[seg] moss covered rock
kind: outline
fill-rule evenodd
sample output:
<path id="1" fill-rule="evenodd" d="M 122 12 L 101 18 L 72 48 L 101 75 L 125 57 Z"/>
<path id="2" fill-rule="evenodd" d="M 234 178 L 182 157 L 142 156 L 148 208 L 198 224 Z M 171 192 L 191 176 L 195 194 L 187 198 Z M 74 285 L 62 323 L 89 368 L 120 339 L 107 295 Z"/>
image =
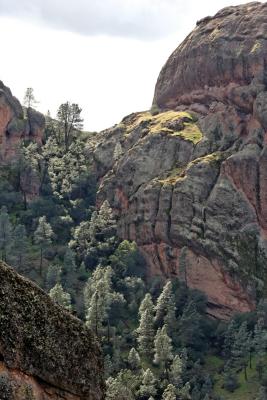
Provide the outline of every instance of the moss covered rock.
<path id="1" fill-rule="evenodd" d="M 29 281 L 21 277 L 5 264 L 0 262 L 0 358 L 8 370 L 15 370 L 37 378 L 40 381 L 78 397 L 77 399 L 87 399 L 98 400 L 103 399 L 104 386 L 103 373 L 103 365 L 99 346 L 94 336 L 89 329 L 85 327 L 83 323 L 59 306 L 54 304 L 50 298 L 38 287 Z"/>

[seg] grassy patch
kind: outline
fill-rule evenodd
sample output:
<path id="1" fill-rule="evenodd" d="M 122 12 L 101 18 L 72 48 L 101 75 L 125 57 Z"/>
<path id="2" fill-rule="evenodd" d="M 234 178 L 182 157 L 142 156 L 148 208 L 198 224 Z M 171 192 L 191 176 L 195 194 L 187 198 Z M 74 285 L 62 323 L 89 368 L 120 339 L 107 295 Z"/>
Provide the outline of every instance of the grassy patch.
<path id="1" fill-rule="evenodd" d="M 255 360 L 252 360 L 252 368 L 247 368 L 248 381 L 245 382 L 244 371 L 238 372 L 238 381 L 240 385 L 232 394 L 226 390 L 222 388 L 223 382 L 223 376 L 217 372 L 215 375 L 215 380 L 216 382 L 214 388 L 214 394 L 221 396 L 224 400 L 253 400 L 256 398 L 260 385 L 258 380 L 258 376 L 257 372 L 255 368 Z M 214 359 L 217 358 L 217 366 L 219 363 L 223 364 L 222 360 L 215 356 Z M 209 357 L 207 360 L 207 368 L 210 364 L 211 358 Z"/>
<path id="2" fill-rule="evenodd" d="M 168 184 L 173 185 L 179 180 L 184 178 L 183 171 L 184 173 L 184 168 L 175 168 L 168 172 L 166 176 L 159 179 L 157 180 L 162 184 Z"/>
<path id="3" fill-rule="evenodd" d="M 190 113 L 182 111 L 168 111 L 153 115 L 149 112 L 145 112 L 136 114 L 132 119 L 124 123 L 123 122 L 119 125 L 123 125 L 126 129 L 126 134 L 128 134 L 133 130 L 140 126 L 141 124 L 146 123 L 149 130 L 149 133 L 153 134 L 158 133 L 163 133 L 167 134 L 181 137 L 196 144 L 202 139 L 202 134 L 199 128 L 196 123 L 196 119 Z M 187 121 L 184 124 L 184 130 L 176 130 L 168 127 L 168 123 L 178 120 L 182 120 L 184 117 Z"/>
<path id="4" fill-rule="evenodd" d="M 261 43 L 257 41 L 257 43 L 256 41 L 252 48 L 250 52 L 250 53 L 254 53 L 255 52 L 261 48 Z"/>

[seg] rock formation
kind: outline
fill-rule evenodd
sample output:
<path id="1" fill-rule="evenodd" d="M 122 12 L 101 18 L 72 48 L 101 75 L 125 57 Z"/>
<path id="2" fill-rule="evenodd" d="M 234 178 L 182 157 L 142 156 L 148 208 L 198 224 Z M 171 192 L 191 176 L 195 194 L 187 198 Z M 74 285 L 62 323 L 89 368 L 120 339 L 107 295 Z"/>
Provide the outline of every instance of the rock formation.
<path id="1" fill-rule="evenodd" d="M 0 398 L 5 400 L 102 400 L 104 396 L 103 365 L 100 350 L 95 338 L 90 331 L 76 318 L 59 306 L 55 305 L 49 297 L 34 284 L 18 275 L 11 268 L 0 262 L 0 279 L 1 283 L 0 292 Z"/>
<path id="2" fill-rule="evenodd" d="M 249 311 L 255 307 L 255 300 L 267 289 L 267 132 L 267 3 L 250 3 L 245 5 L 225 8 L 212 17 L 204 18 L 171 56 L 161 72 L 156 86 L 153 104 L 153 115 L 149 112 L 133 114 L 114 127 L 99 134 L 93 149 L 93 160 L 101 180 L 98 196 L 99 205 L 106 197 L 116 212 L 119 220 L 119 235 L 125 239 L 135 240 L 146 258 L 150 275 L 179 276 L 191 287 L 203 290 L 208 298 L 210 314 L 223 319 L 228 318 L 235 312 Z M 121 156 L 114 158 L 114 148 L 119 141 L 122 149 Z M 185 259 L 186 273 L 180 269 L 181 259 Z"/>
<path id="3" fill-rule="evenodd" d="M 45 126 L 45 120 L 42 114 L 29 107 L 26 111 L 26 117 L 22 107 L 17 99 L 12 94 L 9 88 L 7 88 L 0 80 L 0 161 L 1 163 L 12 161 L 17 155 L 18 149 L 22 140 L 32 140 L 41 145 Z"/>

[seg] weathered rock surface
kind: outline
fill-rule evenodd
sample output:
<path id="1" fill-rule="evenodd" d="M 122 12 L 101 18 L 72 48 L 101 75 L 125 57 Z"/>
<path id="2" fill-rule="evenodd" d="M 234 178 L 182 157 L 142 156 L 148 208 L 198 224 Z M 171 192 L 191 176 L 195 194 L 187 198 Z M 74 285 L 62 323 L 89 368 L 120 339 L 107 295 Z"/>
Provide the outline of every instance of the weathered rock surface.
<path id="1" fill-rule="evenodd" d="M 55 305 L 49 297 L 34 284 L 18 275 L 10 268 L 0 262 L 0 395 L 0 399 L 10 400 L 24 400 L 28 399 L 39 400 L 100 400 L 104 398 L 103 364 L 98 343 L 92 333 L 76 318 L 59 306 Z"/>
<path id="2" fill-rule="evenodd" d="M 9 88 L 7 88 L 0 80 L 0 162 L 2 163 L 12 161 L 17 155 L 18 149 L 22 140 L 28 139 L 29 140 L 33 140 L 41 145 L 44 132 L 45 124 L 45 119 L 42 114 L 30 108 L 26 110 L 26 117 L 24 117 L 24 113 L 22 107 L 17 99 L 12 94 Z"/>
<path id="3" fill-rule="evenodd" d="M 160 74 L 156 87 L 154 101 L 162 110 L 159 114 L 153 116 L 149 113 L 132 114 L 114 127 L 99 134 L 93 152 L 93 161 L 101 180 L 98 196 L 99 204 L 107 197 L 118 216 L 120 237 L 135 240 L 148 261 L 150 275 L 180 276 L 181 271 L 179 266 L 181 249 L 186 248 L 187 279 L 189 286 L 203 290 L 208 296 L 210 314 L 220 318 L 229 318 L 233 313 L 249 311 L 254 308 L 257 297 L 266 294 L 267 284 L 267 114 L 267 3 L 250 3 L 245 5 L 227 8 L 199 22 L 194 30 L 172 55 Z M 119 141 L 122 149 L 120 157 L 114 157 L 114 148 Z"/>

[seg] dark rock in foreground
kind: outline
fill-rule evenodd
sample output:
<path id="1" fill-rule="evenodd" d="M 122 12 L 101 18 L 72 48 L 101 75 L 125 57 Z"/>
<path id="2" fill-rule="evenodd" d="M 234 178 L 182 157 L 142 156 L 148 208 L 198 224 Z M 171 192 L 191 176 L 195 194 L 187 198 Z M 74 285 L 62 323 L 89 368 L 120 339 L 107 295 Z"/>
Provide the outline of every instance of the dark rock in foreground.
<path id="1" fill-rule="evenodd" d="M 11 268 L 0 262 L 0 393 L 7 393 L 5 399 L 23 400 L 33 397 L 26 397 L 27 391 L 37 400 L 55 399 L 78 400 L 100 400 L 104 398 L 103 363 L 98 343 L 92 333 L 76 318 L 59 306 L 55 305 L 49 297 L 34 284 L 18 275 Z"/>

